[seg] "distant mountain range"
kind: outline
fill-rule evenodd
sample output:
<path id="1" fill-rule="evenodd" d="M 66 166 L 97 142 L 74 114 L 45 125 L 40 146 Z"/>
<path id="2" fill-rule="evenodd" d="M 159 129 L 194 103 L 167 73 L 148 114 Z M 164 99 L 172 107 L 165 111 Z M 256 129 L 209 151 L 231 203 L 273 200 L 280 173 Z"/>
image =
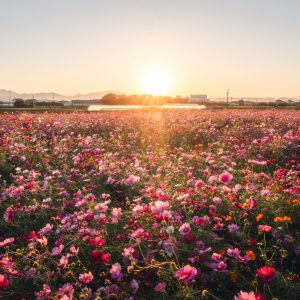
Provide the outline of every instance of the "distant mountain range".
<path id="1" fill-rule="evenodd" d="M 27 99 L 32 99 L 32 98 L 40 100 L 50 100 L 54 99 L 54 101 L 65 100 L 65 101 L 70 100 L 83 100 L 100 99 L 105 95 L 108 93 L 113 93 L 120 94 L 119 92 L 113 91 L 106 91 L 94 92 L 86 94 L 81 94 L 81 93 L 73 95 L 68 96 L 56 93 L 51 92 L 45 93 L 46 92 L 38 93 L 18 93 L 4 89 L 0 89 L 0 101 L 7 101 L 10 99 L 18 98 Z"/>
<path id="2" fill-rule="evenodd" d="M 7 101 L 10 99 L 18 98 L 27 99 L 32 99 L 32 98 L 40 100 L 51 100 L 58 101 L 65 100 L 63 101 L 78 100 L 84 100 L 101 99 L 105 95 L 109 93 L 122 94 L 117 91 L 104 91 L 94 92 L 86 94 L 80 94 L 82 93 L 71 95 L 64 95 L 52 92 L 30 93 L 18 93 L 4 89 L 0 89 L 0 101 Z M 245 101 L 262 102 L 273 102 L 278 99 L 286 101 L 291 100 L 296 101 L 300 101 L 300 96 L 296 97 L 276 97 L 278 98 L 272 97 L 230 97 L 229 101 L 237 101 L 243 98 Z M 211 97 L 211 101 L 226 101 L 226 97 Z"/>

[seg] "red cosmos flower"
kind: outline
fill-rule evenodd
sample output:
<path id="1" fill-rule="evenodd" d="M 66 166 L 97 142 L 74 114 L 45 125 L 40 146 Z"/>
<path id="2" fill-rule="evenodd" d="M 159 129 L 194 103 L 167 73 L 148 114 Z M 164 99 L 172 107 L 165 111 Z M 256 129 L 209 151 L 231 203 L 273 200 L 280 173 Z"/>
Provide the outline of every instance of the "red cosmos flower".
<path id="1" fill-rule="evenodd" d="M 260 276 L 260 278 L 263 282 L 268 284 L 275 276 L 275 268 L 270 266 L 265 266 L 257 270 L 256 273 L 259 278 Z"/>
<path id="2" fill-rule="evenodd" d="M 37 236 L 35 231 L 32 231 L 28 232 L 28 233 L 24 235 L 24 239 L 27 243 L 28 242 L 31 240 L 35 239 Z"/>
<path id="3" fill-rule="evenodd" d="M 9 284 L 9 280 L 8 280 L 6 275 L 0 274 L 0 289 L 2 289 L 6 288 Z"/>
<path id="4" fill-rule="evenodd" d="M 94 237 L 96 238 L 91 238 L 89 242 L 89 246 L 97 246 L 101 247 L 101 246 L 105 245 L 105 240 L 100 237 Z"/>
<path id="5" fill-rule="evenodd" d="M 91 261 L 95 264 L 99 264 L 103 263 L 104 264 L 108 264 L 110 256 L 109 255 L 109 254 L 103 251 L 95 250 L 93 250 L 90 255 L 90 257 Z"/>
<path id="6" fill-rule="evenodd" d="M 100 220 L 99 224 L 100 226 L 104 225 L 109 221 L 105 218 L 104 218 Z"/>

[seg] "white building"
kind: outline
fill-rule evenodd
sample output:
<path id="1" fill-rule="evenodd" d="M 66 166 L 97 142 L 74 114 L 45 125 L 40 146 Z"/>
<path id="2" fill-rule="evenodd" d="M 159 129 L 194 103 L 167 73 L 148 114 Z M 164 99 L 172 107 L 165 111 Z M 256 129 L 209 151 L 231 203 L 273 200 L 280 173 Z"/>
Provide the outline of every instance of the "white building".
<path id="1" fill-rule="evenodd" d="M 197 103 L 208 102 L 211 100 L 209 99 L 208 99 L 207 95 L 203 94 L 198 94 L 200 95 L 190 95 L 189 99 L 188 100 L 189 103 Z"/>

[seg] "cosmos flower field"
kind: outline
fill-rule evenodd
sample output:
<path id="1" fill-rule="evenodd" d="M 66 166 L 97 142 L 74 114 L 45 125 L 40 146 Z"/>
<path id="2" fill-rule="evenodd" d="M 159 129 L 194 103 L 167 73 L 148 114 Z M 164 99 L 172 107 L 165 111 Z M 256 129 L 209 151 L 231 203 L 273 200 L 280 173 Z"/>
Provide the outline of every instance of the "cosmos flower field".
<path id="1" fill-rule="evenodd" d="M 166 111 L 42 113 L 4 113 L 0 117 L 0 299 L 126 299 L 233 299 L 237 300 L 288 299 L 300 299 L 300 112 L 286 110 L 218 110 L 214 111 Z"/>

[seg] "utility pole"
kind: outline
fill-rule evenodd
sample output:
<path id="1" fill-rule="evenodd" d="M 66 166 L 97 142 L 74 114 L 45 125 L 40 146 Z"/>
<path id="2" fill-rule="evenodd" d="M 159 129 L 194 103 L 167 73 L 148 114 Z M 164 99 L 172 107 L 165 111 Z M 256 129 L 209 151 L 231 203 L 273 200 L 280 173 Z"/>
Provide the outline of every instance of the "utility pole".
<path id="1" fill-rule="evenodd" d="M 226 92 L 227 96 L 227 105 L 229 105 L 229 93 L 230 89 L 227 89 L 227 94 Z"/>
<path id="2" fill-rule="evenodd" d="M 9 99 L 8 98 L 10 104 L 11 102 L 11 91 L 9 89 L 9 93 L 8 97 Z"/>

